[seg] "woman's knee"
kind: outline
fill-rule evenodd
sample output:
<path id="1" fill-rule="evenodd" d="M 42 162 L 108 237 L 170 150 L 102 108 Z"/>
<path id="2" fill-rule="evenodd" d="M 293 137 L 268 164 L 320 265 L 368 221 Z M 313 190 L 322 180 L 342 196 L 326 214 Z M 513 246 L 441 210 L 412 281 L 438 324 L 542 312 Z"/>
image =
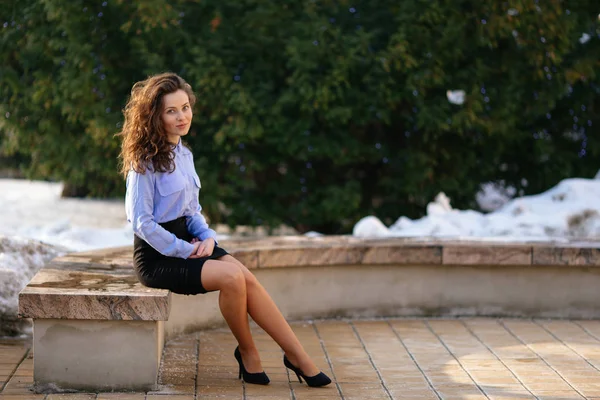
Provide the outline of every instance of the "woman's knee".
<path id="1" fill-rule="evenodd" d="M 245 288 L 245 278 L 243 272 L 234 264 L 230 263 L 226 263 L 224 267 L 223 278 L 223 285 L 228 288 L 240 290 Z"/>
<path id="2" fill-rule="evenodd" d="M 237 263 L 232 263 L 232 264 L 237 266 L 239 270 L 242 274 L 244 278 L 247 289 L 260 284 L 255 276 L 249 269 L 239 262 L 235 262 Z"/>
<path id="3" fill-rule="evenodd" d="M 202 272 L 202 283 L 206 289 L 210 290 L 208 286 L 214 287 L 215 289 L 221 290 L 226 289 L 240 291 L 245 291 L 246 283 L 244 274 L 237 265 L 227 262 L 223 262 L 207 261 Z"/>
<path id="4" fill-rule="evenodd" d="M 236 265 L 243 274 L 246 282 L 246 286 L 251 286 L 259 284 L 258 280 L 252 272 L 238 260 L 229 255 L 227 255 L 220 258 L 224 261 Z"/>

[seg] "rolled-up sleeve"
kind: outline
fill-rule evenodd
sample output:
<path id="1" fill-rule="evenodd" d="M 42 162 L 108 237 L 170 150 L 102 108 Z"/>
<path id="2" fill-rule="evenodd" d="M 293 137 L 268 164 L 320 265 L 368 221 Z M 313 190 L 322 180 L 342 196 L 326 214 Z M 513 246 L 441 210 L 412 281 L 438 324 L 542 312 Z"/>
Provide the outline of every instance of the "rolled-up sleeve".
<path id="1" fill-rule="evenodd" d="M 208 224 L 205 218 L 201 213 L 202 207 L 198 204 L 196 211 L 193 215 L 188 217 L 186 221 L 187 223 L 188 230 L 194 237 L 198 237 L 200 240 L 204 240 L 208 238 L 213 238 L 217 244 L 217 235 L 214 230 L 209 228 Z"/>
<path id="2" fill-rule="evenodd" d="M 193 250 L 194 246 L 190 243 L 180 239 L 166 230 L 155 221 L 153 213 L 154 193 L 154 184 L 155 176 L 151 171 L 141 174 L 134 171 L 130 171 L 127 177 L 126 184 L 126 207 L 127 219 L 132 225 L 134 233 L 163 255 L 185 259 L 189 257 Z"/>

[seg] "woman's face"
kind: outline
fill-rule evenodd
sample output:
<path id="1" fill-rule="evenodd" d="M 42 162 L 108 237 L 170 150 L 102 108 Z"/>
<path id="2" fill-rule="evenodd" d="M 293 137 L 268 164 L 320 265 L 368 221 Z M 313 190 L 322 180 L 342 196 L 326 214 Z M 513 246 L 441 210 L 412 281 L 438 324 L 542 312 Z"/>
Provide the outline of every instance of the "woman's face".
<path id="1" fill-rule="evenodd" d="M 185 91 L 180 89 L 175 92 L 163 96 L 163 107 L 161 116 L 164 128 L 170 142 L 174 144 L 178 144 L 181 136 L 185 136 L 189 130 L 193 115 L 189 101 L 189 97 Z"/>

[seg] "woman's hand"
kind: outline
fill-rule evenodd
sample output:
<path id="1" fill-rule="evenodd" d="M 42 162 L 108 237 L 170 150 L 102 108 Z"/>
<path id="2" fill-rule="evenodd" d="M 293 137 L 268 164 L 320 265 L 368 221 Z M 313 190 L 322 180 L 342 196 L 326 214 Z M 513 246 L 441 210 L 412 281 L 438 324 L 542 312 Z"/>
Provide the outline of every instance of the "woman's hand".
<path id="1" fill-rule="evenodd" d="M 198 258 L 210 256 L 214 250 L 215 242 L 213 238 L 207 238 L 206 240 L 202 241 L 194 237 L 190 242 L 194 245 L 194 250 L 188 258 Z"/>

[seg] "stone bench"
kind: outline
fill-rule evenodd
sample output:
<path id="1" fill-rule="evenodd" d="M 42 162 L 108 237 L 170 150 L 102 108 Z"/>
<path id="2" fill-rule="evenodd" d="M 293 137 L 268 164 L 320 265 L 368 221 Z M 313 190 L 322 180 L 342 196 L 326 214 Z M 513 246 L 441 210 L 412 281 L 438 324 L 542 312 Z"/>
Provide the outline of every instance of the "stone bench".
<path id="1" fill-rule="evenodd" d="M 45 385 L 53 385 L 59 388 L 120 390 L 124 389 L 151 390 L 154 386 L 159 367 L 164 339 L 164 323 L 170 315 L 170 291 L 147 288 L 141 285 L 132 273 L 131 263 L 120 262 L 131 256 L 131 249 L 121 249 L 116 251 L 72 254 L 54 259 L 36 274 L 19 295 L 19 317 L 34 318 L 34 377 L 38 390 L 46 390 Z"/>
<path id="2" fill-rule="evenodd" d="M 286 237 L 220 241 L 221 245 L 253 271 L 272 296 L 286 317 L 292 319 L 331 317 L 420 316 L 446 316 L 473 315 L 573 318 L 600 318 L 600 242 L 579 242 L 555 244 L 442 241 L 415 239 L 366 239 L 330 237 Z M 195 296 L 184 296 L 140 286 L 133 273 L 130 247 L 71 254 L 55 259 L 38 272 L 19 296 L 19 317 L 34 319 L 34 380 L 39 391 L 48 385 L 85 390 L 151 390 L 155 388 L 164 340 L 170 336 L 224 324 L 218 308 L 217 293 Z"/>

